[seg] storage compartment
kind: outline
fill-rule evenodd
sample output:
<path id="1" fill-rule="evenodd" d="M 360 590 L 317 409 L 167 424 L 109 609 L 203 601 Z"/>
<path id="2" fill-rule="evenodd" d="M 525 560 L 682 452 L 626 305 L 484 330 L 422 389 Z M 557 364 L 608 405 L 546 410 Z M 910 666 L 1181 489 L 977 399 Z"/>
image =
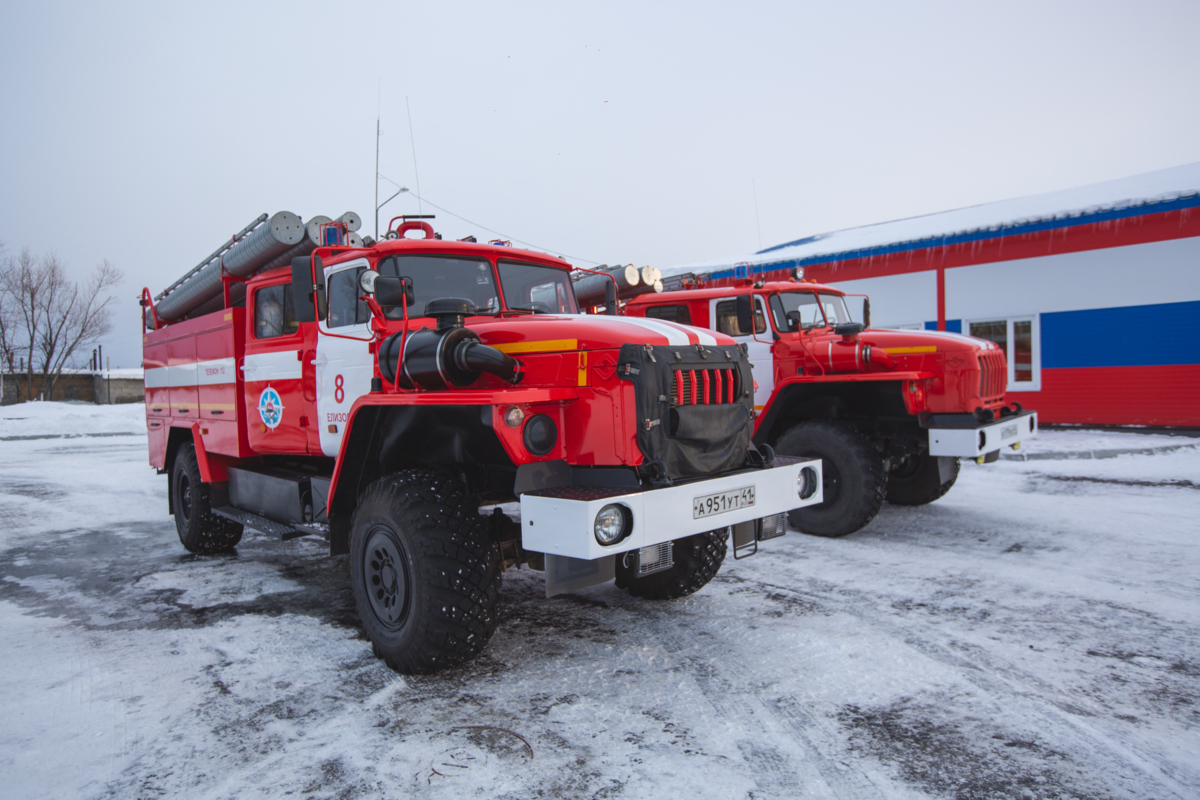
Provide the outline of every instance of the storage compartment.
<path id="1" fill-rule="evenodd" d="M 229 476 L 228 485 L 229 502 L 234 507 L 260 515 L 274 521 L 285 523 L 310 522 L 314 519 L 311 486 L 312 476 L 280 468 L 266 467 L 251 469 L 231 466 L 228 471 Z M 327 494 L 328 481 L 324 481 Z"/>

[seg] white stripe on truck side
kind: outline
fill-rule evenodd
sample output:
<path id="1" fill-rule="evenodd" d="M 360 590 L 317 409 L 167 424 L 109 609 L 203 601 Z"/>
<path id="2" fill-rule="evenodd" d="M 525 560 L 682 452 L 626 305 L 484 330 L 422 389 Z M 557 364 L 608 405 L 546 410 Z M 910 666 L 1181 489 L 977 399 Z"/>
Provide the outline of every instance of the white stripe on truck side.
<path id="1" fill-rule="evenodd" d="M 234 357 L 147 369 L 144 372 L 144 385 L 146 389 L 155 388 L 188 387 L 203 385 L 217 385 L 234 383 L 236 379 Z M 295 361 L 295 351 L 288 353 Z"/>

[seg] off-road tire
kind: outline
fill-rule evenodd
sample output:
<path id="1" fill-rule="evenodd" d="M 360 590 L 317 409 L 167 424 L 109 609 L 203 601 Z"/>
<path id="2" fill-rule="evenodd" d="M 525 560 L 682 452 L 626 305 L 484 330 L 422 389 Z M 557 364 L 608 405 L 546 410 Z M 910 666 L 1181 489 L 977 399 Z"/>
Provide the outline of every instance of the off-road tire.
<path id="1" fill-rule="evenodd" d="M 892 505 L 916 506 L 930 503 L 944 496 L 953 486 L 959 474 L 960 462 L 958 458 L 954 458 L 952 476 L 947 482 L 942 483 L 938 463 L 938 457 L 924 453 L 903 459 L 889 474 L 886 495 L 886 500 Z"/>
<path id="2" fill-rule="evenodd" d="M 180 446 L 173 465 L 171 482 L 172 502 L 177 530 L 180 541 L 189 552 L 199 554 L 211 554 L 230 550 L 239 542 L 243 534 L 243 528 L 241 524 L 212 513 L 209 486 L 202 481 L 194 445 L 189 443 Z"/>
<path id="3" fill-rule="evenodd" d="M 799 423 L 784 433 L 775 444 L 776 452 L 783 455 L 822 459 L 824 501 L 820 504 L 794 510 L 788 513 L 789 523 L 800 532 L 825 537 L 840 537 L 861 529 L 875 517 L 883 504 L 888 478 L 881 455 L 869 439 L 848 424 L 819 420 Z"/>
<path id="4" fill-rule="evenodd" d="M 673 565 L 670 569 L 639 578 L 634 576 L 634 553 L 617 555 L 616 585 L 636 597 L 659 600 L 674 599 L 692 594 L 705 586 L 717 573 L 727 553 L 728 528 L 724 528 L 675 540 L 673 547 Z M 629 565 L 625 564 L 627 554 Z"/>
<path id="5" fill-rule="evenodd" d="M 495 631 L 501 574 L 498 549 L 491 537 L 487 518 L 478 513 L 478 503 L 468 497 L 459 483 L 441 474 L 422 470 L 406 470 L 383 477 L 363 491 L 351 521 L 349 560 L 352 592 L 362 625 L 375 653 L 397 672 L 408 674 L 428 674 L 467 660 L 480 653 Z"/>

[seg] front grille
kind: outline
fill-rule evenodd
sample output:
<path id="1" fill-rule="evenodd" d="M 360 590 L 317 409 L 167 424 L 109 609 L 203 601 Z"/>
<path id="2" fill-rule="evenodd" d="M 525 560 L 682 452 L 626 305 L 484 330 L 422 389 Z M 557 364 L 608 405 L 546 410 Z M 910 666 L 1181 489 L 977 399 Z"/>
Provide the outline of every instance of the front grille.
<path id="1" fill-rule="evenodd" d="M 991 350 L 979 352 L 980 373 L 980 397 L 985 400 L 1002 400 L 1006 390 L 1007 378 L 1007 369 L 1006 360 L 1002 350 Z"/>
<path id="2" fill-rule="evenodd" d="M 672 378 L 672 391 L 677 405 L 693 405 L 730 404 L 739 396 L 738 385 L 738 370 L 731 368 L 711 369 L 674 370 Z"/>

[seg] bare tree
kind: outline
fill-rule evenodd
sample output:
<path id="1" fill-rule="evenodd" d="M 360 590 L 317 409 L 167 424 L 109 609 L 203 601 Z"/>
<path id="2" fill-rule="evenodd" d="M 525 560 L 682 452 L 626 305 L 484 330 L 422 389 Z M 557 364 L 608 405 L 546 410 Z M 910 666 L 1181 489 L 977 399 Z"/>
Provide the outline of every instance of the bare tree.
<path id="1" fill-rule="evenodd" d="M 4 374 L 14 372 L 14 361 L 16 349 L 16 327 L 17 313 L 15 303 L 15 296 L 11 289 L 11 274 L 14 268 L 14 258 L 3 255 L 6 245 L 0 241 L 0 397 L 3 397 Z"/>
<path id="2" fill-rule="evenodd" d="M 41 377 L 41 390 L 48 397 L 52 396 L 55 383 L 76 353 L 93 343 L 111 330 L 112 290 L 122 279 L 122 272 L 107 261 L 101 262 L 82 286 L 69 278 L 63 265 L 54 253 L 36 259 L 26 247 L 18 256 L 7 261 L 2 276 L 11 311 L 5 309 L 6 325 L 14 328 L 12 351 L 27 350 L 26 399 L 33 399 L 35 370 Z"/>

